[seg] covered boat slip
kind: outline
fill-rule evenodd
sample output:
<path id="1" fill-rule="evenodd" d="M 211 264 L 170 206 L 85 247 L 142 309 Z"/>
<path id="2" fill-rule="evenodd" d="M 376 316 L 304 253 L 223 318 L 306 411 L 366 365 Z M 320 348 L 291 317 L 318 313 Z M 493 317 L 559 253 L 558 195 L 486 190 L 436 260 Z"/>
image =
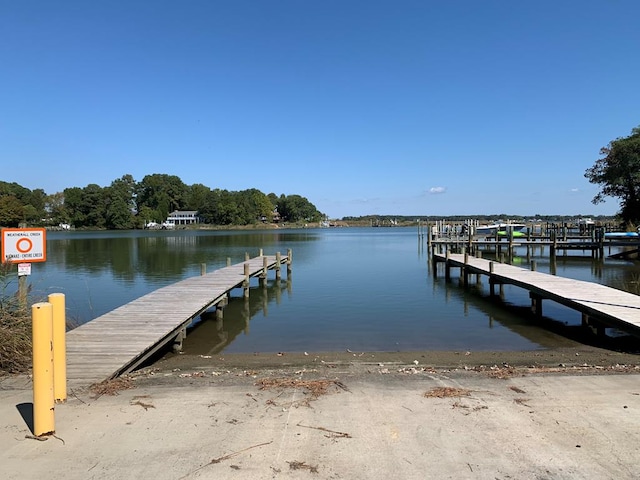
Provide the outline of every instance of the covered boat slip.
<path id="1" fill-rule="evenodd" d="M 519 267 L 462 254 L 453 254 L 448 252 L 444 254 L 433 253 L 434 275 L 437 275 L 437 263 L 444 263 L 446 278 L 450 277 L 451 267 L 460 268 L 460 274 L 465 284 L 468 284 L 468 275 L 473 274 L 488 275 L 492 295 L 495 284 L 510 284 L 528 290 L 532 303 L 532 308 L 538 317 L 542 317 L 542 300 L 547 299 L 581 312 L 583 325 L 595 327 L 599 334 L 603 334 L 606 327 L 615 328 L 640 338 L 640 296 L 592 282 L 576 280 L 530 270 Z"/>
<path id="2" fill-rule="evenodd" d="M 175 342 L 180 344 L 187 328 L 197 316 L 215 305 L 217 312 L 221 312 L 231 290 L 242 286 L 248 296 L 250 278 L 259 276 L 265 280 L 268 270 L 275 270 L 279 280 L 281 264 L 286 264 L 290 274 L 291 256 L 290 250 L 287 255 L 260 256 L 198 276 L 192 277 L 154 291 L 80 326 L 66 333 L 67 361 L 67 380 L 71 387 L 83 386 L 102 381 L 133 370 L 161 349 Z"/>

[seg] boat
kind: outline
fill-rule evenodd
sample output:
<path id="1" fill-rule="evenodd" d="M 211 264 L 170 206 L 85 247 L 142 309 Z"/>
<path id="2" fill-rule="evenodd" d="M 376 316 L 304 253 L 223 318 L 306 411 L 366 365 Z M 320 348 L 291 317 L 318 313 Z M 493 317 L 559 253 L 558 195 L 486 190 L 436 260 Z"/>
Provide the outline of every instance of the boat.
<path id="1" fill-rule="evenodd" d="M 525 224 L 517 223 L 494 223 L 496 224 L 484 225 L 480 225 L 475 228 L 475 234 L 481 236 L 496 236 L 496 232 L 498 236 L 507 236 L 510 229 L 513 237 L 522 237 L 527 235 L 527 227 Z"/>
<path id="2" fill-rule="evenodd" d="M 605 239 L 634 239 L 640 237 L 640 234 L 637 232 L 606 232 L 604 235 Z"/>

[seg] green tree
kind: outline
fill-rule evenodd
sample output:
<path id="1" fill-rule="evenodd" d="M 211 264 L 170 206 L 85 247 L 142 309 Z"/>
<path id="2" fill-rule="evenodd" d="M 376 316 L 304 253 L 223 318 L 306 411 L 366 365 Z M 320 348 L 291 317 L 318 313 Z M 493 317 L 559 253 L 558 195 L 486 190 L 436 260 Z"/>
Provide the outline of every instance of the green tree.
<path id="1" fill-rule="evenodd" d="M 12 195 L 4 195 L 0 197 L 0 225 L 5 227 L 16 228 L 18 227 L 24 216 L 24 207 L 19 199 Z"/>
<path id="2" fill-rule="evenodd" d="M 45 208 L 48 213 L 48 218 L 50 219 L 50 223 L 57 225 L 61 223 L 69 223 L 70 219 L 65 204 L 65 196 L 63 192 L 56 192 L 58 193 L 51 194 L 46 197 Z"/>
<path id="3" fill-rule="evenodd" d="M 96 184 L 90 184 L 83 188 L 75 187 L 64 189 L 64 196 L 65 208 L 69 217 L 69 221 L 76 227 L 91 227 L 104 228 L 106 225 L 106 202 L 104 189 Z"/>
<path id="4" fill-rule="evenodd" d="M 226 190 L 214 189 L 207 196 L 207 201 L 200 213 L 207 223 L 222 225 L 229 225 L 237 223 L 239 218 L 237 205 L 233 193 Z"/>
<path id="5" fill-rule="evenodd" d="M 597 160 L 593 166 L 585 171 L 585 176 L 589 182 L 600 186 L 601 189 L 591 202 L 597 204 L 603 202 L 607 196 L 619 199 L 621 208 L 619 214 L 623 221 L 628 224 L 632 223 L 637 224 L 640 220 L 640 127 L 635 127 L 629 137 L 617 138 L 601 149 L 600 154 L 604 156 Z"/>
<path id="6" fill-rule="evenodd" d="M 207 203 L 208 196 L 211 191 L 210 188 L 202 184 L 195 184 L 187 187 L 186 202 L 186 209 L 201 212 L 205 207 Z"/>
<path id="7" fill-rule="evenodd" d="M 105 199 L 106 203 L 105 214 L 106 227 L 110 229 L 132 229 L 135 225 L 134 211 L 136 207 L 135 198 L 136 183 L 131 175 L 127 174 L 122 177 L 113 181 L 110 186 L 105 189 Z"/>
<path id="8" fill-rule="evenodd" d="M 277 207 L 282 219 L 289 222 L 310 221 L 314 222 L 318 221 L 322 218 L 322 214 L 316 208 L 313 204 L 309 202 L 306 198 L 299 195 L 289 195 L 287 196 L 281 195 Z"/>
<path id="9" fill-rule="evenodd" d="M 234 194 L 239 216 L 235 222 L 246 225 L 260 221 L 264 219 L 271 222 L 273 207 L 269 199 L 264 193 L 256 188 L 241 191 Z"/>
<path id="10" fill-rule="evenodd" d="M 21 221 L 32 223 L 41 223 L 45 216 L 45 205 L 46 195 L 43 189 L 37 189 L 32 191 L 14 182 L 11 183 L 0 181 L 0 197 L 12 197 L 19 202 L 22 207 L 22 216 Z M 12 204 L 14 201 L 6 201 Z"/>
<path id="11" fill-rule="evenodd" d="M 180 178 L 174 175 L 160 174 L 152 174 L 144 177 L 137 187 L 137 200 L 138 208 L 145 206 L 151 209 L 154 213 L 153 221 L 160 222 L 165 220 L 170 212 L 177 210 L 182 210 L 186 208 L 187 187 Z"/>

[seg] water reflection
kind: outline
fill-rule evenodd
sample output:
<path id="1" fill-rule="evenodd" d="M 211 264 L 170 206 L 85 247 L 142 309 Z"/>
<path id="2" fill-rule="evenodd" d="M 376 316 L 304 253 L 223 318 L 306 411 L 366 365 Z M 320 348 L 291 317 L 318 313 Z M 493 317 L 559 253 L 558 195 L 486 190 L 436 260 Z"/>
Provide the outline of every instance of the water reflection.
<path id="1" fill-rule="evenodd" d="M 202 264 L 210 272 L 227 264 L 243 262 L 246 252 L 255 257 L 261 248 L 269 255 L 293 249 L 296 295 L 291 292 L 291 284 L 267 282 L 266 287 L 253 285 L 248 303 L 234 297 L 226 308 L 223 322 L 203 321 L 185 341 L 186 349 L 192 342 L 199 355 L 223 351 L 246 352 L 359 350 L 474 349 L 511 350 L 544 348 L 546 332 L 524 332 L 521 317 L 530 300 L 526 291 L 508 286 L 494 289 L 510 309 L 485 299 L 488 286 L 482 278 L 470 278 L 471 290 L 461 294 L 454 283 L 447 285 L 434 276 L 425 238 L 417 238 L 415 229 L 350 228 L 340 229 L 217 231 L 52 232 L 47 239 L 48 261 L 34 266 L 30 281 L 37 299 L 54 292 L 66 293 L 68 317 L 81 324 L 161 287 L 198 274 Z M 509 258 L 510 262 L 528 269 L 534 261 L 539 271 L 577 279 L 600 282 L 617 288 L 637 284 L 640 274 L 640 263 L 618 259 L 593 260 L 579 251 L 550 260 L 548 247 L 540 246 L 528 249 L 516 247 Z M 564 311 L 545 306 L 545 314 L 564 323 L 573 322 Z M 212 340 L 206 345 L 198 345 L 201 331 Z M 484 251 L 485 258 L 507 253 L 506 245 L 501 252 Z M 536 322 L 531 322 L 530 328 L 541 328 Z M 484 292 L 474 299 L 473 291 Z"/>
<path id="2" fill-rule="evenodd" d="M 241 334 L 250 335 L 250 322 L 257 314 L 261 313 L 263 317 L 268 317 L 268 309 L 269 303 L 281 304 L 283 292 L 290 295 L 292 291 L 292 280 L 290 275 L 286 280 L 261 281 L 260 286 L 251 288 L 248 299 L 241 296 L 230 297 L 228 304 L 224 307 L 222 318 L 218 318 L 215 309 L 203 313 L 199 322 L 194 325 L 189 331 L 186 339 L 183 343 L 183 353 L 193 355 L 212 356 L 221 352 L 235 340 Z"/>
<path id="3" fill-rule="evenodd" d="M 194 265 L 209 264 L 219 267 L 225 265 L 230 255 L 234 263 L 242 261 L 246 252 L 255 257 L 259 248 L 276 251 L 273 247 L 287 243 L 300 241 L 301 236 L 307 242 L 318 238 L 312 235 L 286 232 L 254 233 L 191 231 L 168 232 L 158 231 L 136 231 L 134 232 L 103 232 L 78 234 L 54 232 L 50 233 L 47 240 L 48 264 L 54 264 L 73 274 L 88 273 L 92 274 L 109 273 L 119 280 L 133 282 L 140 277 L 147 281 L 156 281 L 160 279 L 171 279 L 183 277 Z"/>

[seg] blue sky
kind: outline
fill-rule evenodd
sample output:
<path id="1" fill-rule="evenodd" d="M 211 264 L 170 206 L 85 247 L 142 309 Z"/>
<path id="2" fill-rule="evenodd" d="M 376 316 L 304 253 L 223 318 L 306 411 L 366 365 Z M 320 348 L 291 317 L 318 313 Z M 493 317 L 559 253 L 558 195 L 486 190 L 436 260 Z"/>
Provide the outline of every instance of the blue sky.
<path id="1" fill-rule="evenodd" d="M 595 207 L 590 203 L 598 188 L 585 180 L 583 172 L 599 158 L 599 149 L 640 124 L 640 3 L 636 0 L 572 0 L 270 1 L 266 0 L 112 1 L 42 1 L 20 0 L 0 4 L 0 179 L 53 193 L 71 186 L 106 185 L 128 173 L 138 180 L 153 172 L 177 175 L 186 183 L 230 190 L 257 188 L 266 193 L 301 194 L 332 218 L 372 214 L 424 215 L 507 214 L 614 214 L 619 208 L 616 198 Z"/>

